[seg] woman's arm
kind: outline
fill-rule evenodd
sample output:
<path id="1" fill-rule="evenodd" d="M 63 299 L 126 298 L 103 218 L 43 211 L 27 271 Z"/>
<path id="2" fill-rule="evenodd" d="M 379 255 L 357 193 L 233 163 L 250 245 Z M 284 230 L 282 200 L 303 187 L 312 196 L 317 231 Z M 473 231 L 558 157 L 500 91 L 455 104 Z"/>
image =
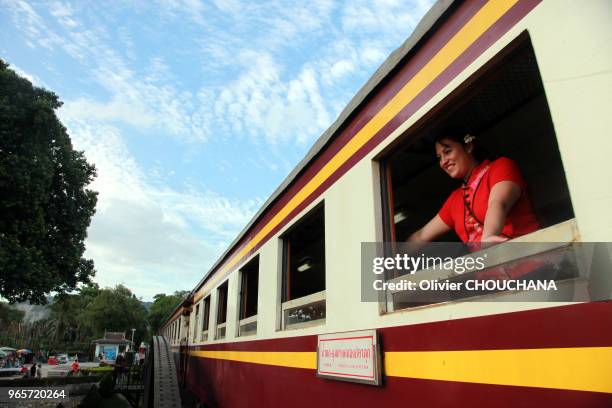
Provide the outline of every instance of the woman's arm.
<path id="1" fill-rule="evenodd" d="M 408 239 L 408 241 L 417 242 L 428 242 L 432 241 L 438 237 L 451 230 L 451 229 L 441 218 L 437 213 L 426 225 L 412 234 Z"/>
<path id="2" fill-rule="evenodd" d="M 502 242 L 509 239 L 500 235 L 504 226 L 507 214 L 521 196 L 521 187 L 516 183 L 512 181 L 502 181 L 495 184 L 491 190 L 489 197 L 482 238 L 480 242 Z"/>

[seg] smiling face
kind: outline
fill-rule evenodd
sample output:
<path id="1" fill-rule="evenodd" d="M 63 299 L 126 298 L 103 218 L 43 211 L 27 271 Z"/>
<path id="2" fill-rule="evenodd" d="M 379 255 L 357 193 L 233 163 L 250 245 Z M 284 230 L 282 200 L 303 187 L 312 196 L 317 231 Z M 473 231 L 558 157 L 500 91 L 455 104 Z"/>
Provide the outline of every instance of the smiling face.
<path id="1" fill-rule="evenodd" d="M 458 179 L 464 178 L 468 173 L 477 163 L 477 162 L 471 153 L 473 148 L 472 142 L 465 145 L 462 144 L 449 138 L 444 138 L 435 143 L 436 156 L 440 166 L 451 178 Z"/>

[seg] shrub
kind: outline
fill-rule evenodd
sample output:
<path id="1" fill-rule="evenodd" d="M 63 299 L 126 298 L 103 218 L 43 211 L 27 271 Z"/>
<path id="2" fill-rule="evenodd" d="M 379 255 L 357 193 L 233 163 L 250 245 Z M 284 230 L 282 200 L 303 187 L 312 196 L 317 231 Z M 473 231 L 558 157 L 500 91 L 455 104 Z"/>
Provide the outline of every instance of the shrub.
<path id="1" fill-rule="evenodd" d="M 111 366 L 101 366 L 99 367 L 84 368 L 79 371 L 84 375 L 103 375 L 105 374 L 113 371 L 113 367 Z"/>
<path id="2" fill-rule="evenodd" d="M 101 381 L 100 382 L 100 395 L 104 398 L 109 398 L 113 395 L 114 391 L 114 384 L 113 377 L 111 373 L 108 373 L 103 376 Z"/>

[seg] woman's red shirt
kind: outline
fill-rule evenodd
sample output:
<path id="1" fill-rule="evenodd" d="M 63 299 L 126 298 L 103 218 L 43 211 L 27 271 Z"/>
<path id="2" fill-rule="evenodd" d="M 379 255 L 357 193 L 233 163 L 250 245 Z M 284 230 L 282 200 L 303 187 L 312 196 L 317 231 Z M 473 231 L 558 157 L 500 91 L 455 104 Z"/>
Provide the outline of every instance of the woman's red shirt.
<path id="1" fill-rule="evenodd" d="M 448 226 L 454 230 L 463 242 L 468 242 L 470 236 L 472 242 L 480 242 L 482 235 L 482 226 L 479 222 L 474 223 L 465 205 L 464 194 L 468 195 L 468 200 L 478 221 L 484 222 L 488 206 L 489 195 L 494 185 L 502 181 L 512 181 L 521 187 L 521 195 L 507 215 L 502 232 L 505 236 L 513 238 L 530 233 L 540 228 L 528 195 L 525 182 L 516 163 L 510 159 L 502 157 L 492 162 L 485 160 L 474 168 L 467 183 L 468 188 L 461 187 L 451 193 L 439 212 L 439 216 Z M 469 187 L 488 165 L 488 168 L 478 183 L 473 188 Z"/>

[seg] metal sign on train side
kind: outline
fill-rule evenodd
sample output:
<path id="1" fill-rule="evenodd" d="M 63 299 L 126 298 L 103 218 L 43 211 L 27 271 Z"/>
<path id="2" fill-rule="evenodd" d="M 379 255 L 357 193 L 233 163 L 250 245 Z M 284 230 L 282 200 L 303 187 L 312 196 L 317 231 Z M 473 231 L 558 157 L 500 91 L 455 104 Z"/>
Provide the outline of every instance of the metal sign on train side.
<path id="1" fill-rule="evenodd" d="M 381 385 L 381 354 L 376 330 L 366 330 L 319 335 L 317 345 L 317 376 L 322 378 L 376 385 Z"/>

